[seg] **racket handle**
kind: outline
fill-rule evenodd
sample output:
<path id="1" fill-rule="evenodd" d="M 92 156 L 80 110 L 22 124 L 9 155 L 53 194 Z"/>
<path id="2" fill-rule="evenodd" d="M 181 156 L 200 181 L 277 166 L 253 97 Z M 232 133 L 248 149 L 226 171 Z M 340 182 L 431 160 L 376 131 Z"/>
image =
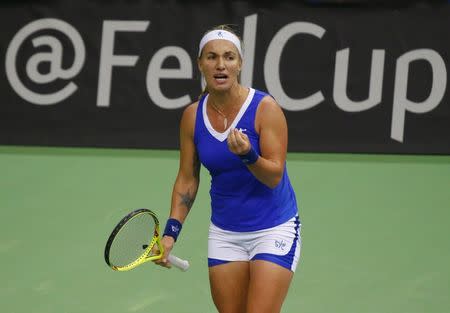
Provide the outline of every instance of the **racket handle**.
<path id="1" fill-rule="evenodd" d="M 187 271 L 190 265 L 188 261 L 186 260 L 181 259 L 171 254 L 169 254 L 168 259 L 171 264 L 183 271 Z"/>

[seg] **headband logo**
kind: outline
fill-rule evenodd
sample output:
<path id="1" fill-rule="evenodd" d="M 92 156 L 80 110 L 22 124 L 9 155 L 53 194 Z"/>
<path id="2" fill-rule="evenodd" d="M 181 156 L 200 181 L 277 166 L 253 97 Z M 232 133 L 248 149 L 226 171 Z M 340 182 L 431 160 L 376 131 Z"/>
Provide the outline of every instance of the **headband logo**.
<path id="1" fill-rule="evenodd" d="M 213 30 L 204 35 L 200 42 L 199 47 L 199 51 L 198 56 L 200 57 L 201 56 L 201 52 L 203 48 L 208 42 L 212 40 L 221 39 L 229 41 L 235 45 L 238 51 L 240 56 L 242 57 L 242 53 L 240 39 L 234 34 L 228 31 L 224 30 Z"/>

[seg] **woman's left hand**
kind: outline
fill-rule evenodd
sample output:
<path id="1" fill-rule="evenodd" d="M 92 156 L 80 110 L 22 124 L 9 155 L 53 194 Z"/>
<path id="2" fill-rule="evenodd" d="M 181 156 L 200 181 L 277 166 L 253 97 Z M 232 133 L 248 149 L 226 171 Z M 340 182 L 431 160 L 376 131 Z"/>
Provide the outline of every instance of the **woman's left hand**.
<path id="1" fill-rule="evenodd" d="M 243 155 L 249 152 L 251 148 L 251 144 L 247 135 L 235 128 L 231 130 L 227 138 L 227 142 L 229 150 L 233 153 L 237 155 Z"/>

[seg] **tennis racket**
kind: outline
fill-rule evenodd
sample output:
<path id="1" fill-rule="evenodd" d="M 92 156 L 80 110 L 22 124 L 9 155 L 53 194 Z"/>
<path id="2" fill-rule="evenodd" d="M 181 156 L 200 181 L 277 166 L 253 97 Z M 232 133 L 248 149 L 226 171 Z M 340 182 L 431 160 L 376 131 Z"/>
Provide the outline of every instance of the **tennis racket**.
<path id="1" fill-rule="evenodd" d="M 143 208 L 131 212 L 122 219 L 113 230 L 107 241 L 104 253 L 105 261 L 113 270 L 120 271 L 128 271 L 146 262 L 154 260 L 160 259 L 164 253 L 164 249 L 160 241 L 159 221 L 156 215 L 150 210 Z M 179 258 L 173 255 L 169 255 L 168 260 L 174 266 L 185 272 L 189 267 L 188 261 Z M 159 254 L 154 254 L 155 248 L 155 244 L 159 251 Z"/>

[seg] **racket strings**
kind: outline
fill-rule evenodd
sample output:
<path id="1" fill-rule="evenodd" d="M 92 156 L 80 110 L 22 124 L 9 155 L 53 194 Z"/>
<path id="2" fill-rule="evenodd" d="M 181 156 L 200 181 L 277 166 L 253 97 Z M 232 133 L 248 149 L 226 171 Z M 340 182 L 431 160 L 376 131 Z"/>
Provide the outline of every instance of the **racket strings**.
<path id="1" fill-rule="evenodd" d="M 111 264 L 120 267 L 125 266 L 135 261 L 142 256 L 153 238 L 155 226 L 155 222 L 152 216 L 148 214 L 142 213 L 133 217 L 125 223 L 116 235 L 110 247 L 109 258 Z"/>

